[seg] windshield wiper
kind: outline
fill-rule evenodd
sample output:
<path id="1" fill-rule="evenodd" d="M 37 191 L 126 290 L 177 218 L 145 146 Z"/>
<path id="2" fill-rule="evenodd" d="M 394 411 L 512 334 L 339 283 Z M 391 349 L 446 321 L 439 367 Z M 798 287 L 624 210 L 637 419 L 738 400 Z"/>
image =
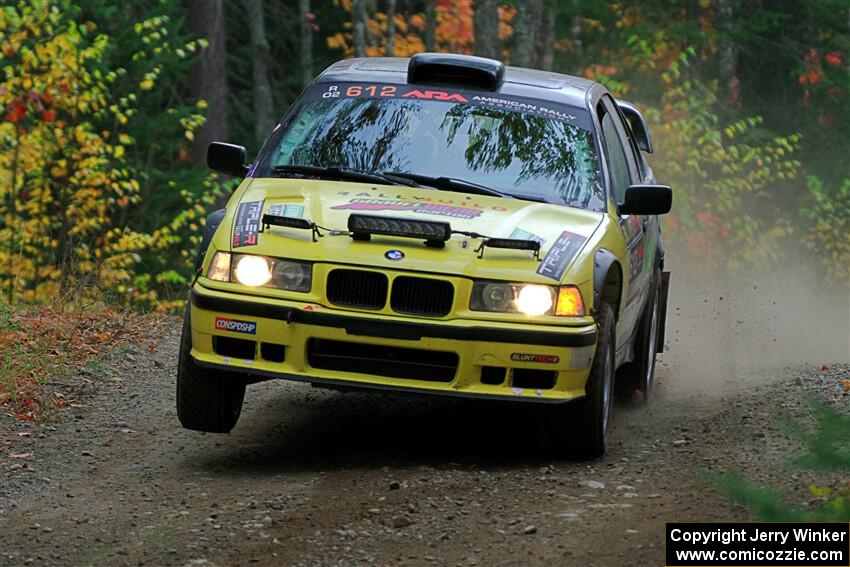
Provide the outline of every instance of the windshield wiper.
<path id="1" fill-rule="evenodd" d="M 315 177 L 324 179 L 356 181 L 371 183 L 378 183 L 383 184 L 390 183 L 396 185 L 414 186 L 416 184 L 407 178 L 393 178 L 392 176 L 368 172 L 350 168 L 335 166 L 326 167 L 307 165 L 279 165 L 273 167 L 272 172 L 280 174 L 289 174 Z"/>
<path id="2" fill-rule="evenodd" d="M 542 196 L 526 194 L 502 192 L 489 187 L 465 180 L 455 178 L 430 176 L 407 172 L 387 171 L 382 174 L 388 177 L 402 178 L 411 180 L 420 185 L 424 185 L 433 187 L 444 190 L 462 192 L 506 198 L 526 200 L 538 202 L 548 203 L 551 202 Z"/>
<path id="3" fill-rule="evenodd" d="M 429 186 L 444 190 L 462 192 L 507 198 L 514 198 L 512 195 L 498 191 L 494 189 L 468 181 L 455 178 L 430 176 L 409 172 L 387 171 L 382 175 L 410 180 L 418 184 Z"/>

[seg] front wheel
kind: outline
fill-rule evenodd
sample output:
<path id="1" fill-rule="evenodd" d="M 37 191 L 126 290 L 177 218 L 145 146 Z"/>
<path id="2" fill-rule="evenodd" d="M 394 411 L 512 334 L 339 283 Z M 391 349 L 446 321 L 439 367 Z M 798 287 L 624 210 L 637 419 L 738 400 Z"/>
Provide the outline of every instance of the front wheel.
<path id="1" fill-rule="evenodd" d="M 245 393 L 245 382 L 237 375 L 229 372 L 207 369 L 199 366 L 191 356 L 192 345 L 190 312 L 187 308 L 184 319 L 179 354 L 176 391 L 176 402 L 178 417 L 184 428 L 213 433 L 229 433 L 237 422 L 240 415 Z"/>
<path id="2" fill-rule="evenodd" d="M 612 414 L 615 360 L 614 340 L 615 320 L 613 310 L 610 305 L 600 304 L 598 315 L 598 339 L 595 356 L 587 383 L 585 397 L 577 401 L 553 407 L 548 407 L 548 427 L 551 438 L 556 444 L 556 451 L 577 458 L 597 458 L 605 454 L 607 450 L 609 426 Z"/>

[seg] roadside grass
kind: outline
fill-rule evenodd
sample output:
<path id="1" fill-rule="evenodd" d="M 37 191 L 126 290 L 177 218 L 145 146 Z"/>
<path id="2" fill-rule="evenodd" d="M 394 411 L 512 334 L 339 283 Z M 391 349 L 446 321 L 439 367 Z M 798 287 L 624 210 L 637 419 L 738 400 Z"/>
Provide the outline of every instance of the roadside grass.
<path id="1" fill-rule="evenodd" d="M 36 421 L 52 409 L 64 407 L 70 404 L 69 394 L 84 383 L 80 370 L 102 366 L 102 357 L 118 348 L 147 343 L 149 349 L 156 349 L 155 344 L 148 342 L 161 321 L 159 316 L 142 314 L 103 304 L 80 304 L 74 305 L 32 306 L 13 306 L 0 304 L 0 411 L 25 421 Z"/>
<path id="2" fill-rule="evenodd" d="M 760 520 L 771 522 L 850 522 L 850 484 L 846 476 L 850 471 L 850 417 L 846 407 L 833 407 L 813 394 L 808 400 L 808 416 L 798 420 L 787 416 L 781 421 L 787 438 L 798 440 L 802 448 L 788 461 L 789 468 L 810 474 L 821 473 L 824 477 L 824 481 L 809 483 L 808 488 L 809 498 L 803 502 L 789 503 L 785 494 L 778 490 L 749 480 L 741 473 L 731 472 L 720 475 L 706 475 L 707 480 L 736 501 L 752 510 Z"/>

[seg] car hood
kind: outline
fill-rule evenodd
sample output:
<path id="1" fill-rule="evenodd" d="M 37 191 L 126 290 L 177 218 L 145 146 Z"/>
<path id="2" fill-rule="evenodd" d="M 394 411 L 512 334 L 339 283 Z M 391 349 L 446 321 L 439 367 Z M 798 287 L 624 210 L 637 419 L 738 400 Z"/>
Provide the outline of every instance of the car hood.
<path id="1" fill-rule="evenodd" d="M 602 221 L 602 213 L 542 203 L 420 188 L 306 179 L 248 179 L 236 205 L 228 209 L 231 251 L 313 261 L 507 280 L 551 283 L 563 274 Z M 481 239 L 454 234 L 444 248 L 429 248 L 419 239 L 375 235 L 368 241 L 355 241 L 350 236 L 328 234 L 329 230 L 346 231 L 348 218 L 351 213 L 423 220 L 448 222 L 453 230 L 476 232 L 489 237 L 535 239 L 542 242 L 539 262 L 530 251 L 485 248 L 482 259 L 478 250 Z M 311 231 L 277 226 L 256 229 L 264 213 L 307 219 L 322 227 L 323 236 L 313 242 Z"/>

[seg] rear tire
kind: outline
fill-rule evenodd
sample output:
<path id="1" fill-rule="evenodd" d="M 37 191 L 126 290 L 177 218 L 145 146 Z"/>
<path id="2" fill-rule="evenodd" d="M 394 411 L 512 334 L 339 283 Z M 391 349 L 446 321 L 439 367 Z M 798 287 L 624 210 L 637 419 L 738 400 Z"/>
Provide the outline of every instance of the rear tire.
<path id="1" fill-rule="evenodd" d="M 555 450 L 565 456 L 588 459 L 596 459 L 607 452 L 609 423 L 612 415 L 615 359 L 614 339 L 615 321 L 612 306 L 601 303 L 598 314 L 599 338 L 597 343 L 596 352 L 587 383 L 585 397 L 574 402 L 546 408 L 549 412 L 547 425 L 552 439 L 556 444 Z"/>
<path id="2" fill-rule="evenodd" d="M 179 355 L 176 390 L 176 402 L 178 417 L 184 428 L 213 433 L 229 433 L 237 422 L 240 415 L 245 393 L 245 383 L 239 375 L 223 371 L 208 369 L 199 366 L 191 356 L 192 344 L 190 314 L 188 308 L 184 316 Z"/>
<path id="3" fill-rule="evenodd" d="M 653 276 L 649 300 L 643 312 L 635 341 L 634 361 L 624 365 L 617 371 L 616 380 L 616 389 L 617 397 L 623 401 L 630 401 L 640 406 L 648 401 L 651 387 L 654 380 L 658 342 L 658 333 L 660 326 L 660 306 L 661 274 L 660 270 L 656 270 Z"/>

